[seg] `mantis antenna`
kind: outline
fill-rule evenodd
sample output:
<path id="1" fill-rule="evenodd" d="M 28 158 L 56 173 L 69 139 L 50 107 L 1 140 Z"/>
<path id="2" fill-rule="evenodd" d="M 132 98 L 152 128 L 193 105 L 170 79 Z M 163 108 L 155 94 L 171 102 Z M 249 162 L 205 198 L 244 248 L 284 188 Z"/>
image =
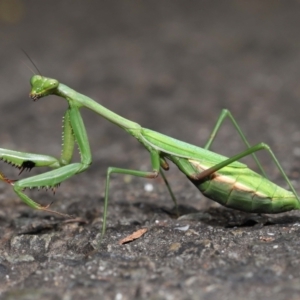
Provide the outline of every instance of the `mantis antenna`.
<path id="1" fill-rule="evenodd" d="M 25 50 L 21 48 L 21 50 L 26 56 L 35 68 L 37 71 L 39 75 L 43 77 L 40 71 L 37 66 Z M 36 75 L 34 71 L 24 62 L 27 67 Z"/>

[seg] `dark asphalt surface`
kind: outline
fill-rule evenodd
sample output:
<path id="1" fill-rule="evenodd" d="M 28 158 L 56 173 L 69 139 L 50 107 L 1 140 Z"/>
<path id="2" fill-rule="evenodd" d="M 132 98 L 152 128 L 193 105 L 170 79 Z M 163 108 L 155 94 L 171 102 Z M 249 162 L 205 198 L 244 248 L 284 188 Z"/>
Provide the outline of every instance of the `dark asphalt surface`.
<path id="1" fill-rule="evenodd" d="M 146 127 L 199 146 L 205 144 L 222 108 L 230 109 L 252 145 L 262 141 L 270 145 L 299 193 L 300 141 L 299 120 L 300 78 L 299 1 L 64 1 L 0 0 L 0 111 L 0 139 L 2 148 L 59 156 L 61 148 L 61 119 L 67 106 L 59 97 L 48 97 L 34 103 L 28 97 L 32 65 L 20 49 L 24 49 L 37 65 L 43 75 L 57 79 L 81 93 L 89 96 L 115 112 Z M 57 216 L 35 211 L 20 201 L 9 186 L 0 182 L 0 285 L 1 299 L 175 299 L 299 299 L 300 287 L 300 212 L 294 212 L 271 216 L 258 216 L 227 209 L 203 197 L 173 165 L 167 175 L 180 204 L 181 218 L 175 218 L 172 202 L 161 179 L 151 180 L 115 175 L 111 180 L 108 228 L 100 249 L 93 257 L 86 259 L 85 254 L 92 250 L 98 239 L 102 220 L 105 175 L 108 166 L 146 170 L 151 168 L 149 155 L 138 143 L 119 128 L 90 111 L 84 110 L 83 114 L 93 152 L 93 164 L 89 170 L 63 183 L 54 197 L 50 192 L 29 191 L 31 198 L 45 205 L 54 201 L 51 208 L 81 218 L 69 222 Z M 230 123 L 226 122 L 213 147 L 214 151 L 229 156 L 243 150 L 243 144 Z M 285 183 L 268 155 L 260 152 L 259 158 L 271 179 L 285 188 Z M 134 231 L 146 227 L 150 230 L 136 241 L 120 246 L 118 241 Z M 9 177 L 18 178 L 18 171 L 1 162 L 0 170 Z M 250 159 L 245 162 L 254 169 L 255 163 Z M 148 184 L 153 184 L 153 191 L 147 191 Z M 32 170 L 32 175 L 46 170 Z M 77 153 L 73 161 L 80 159 Z"/>

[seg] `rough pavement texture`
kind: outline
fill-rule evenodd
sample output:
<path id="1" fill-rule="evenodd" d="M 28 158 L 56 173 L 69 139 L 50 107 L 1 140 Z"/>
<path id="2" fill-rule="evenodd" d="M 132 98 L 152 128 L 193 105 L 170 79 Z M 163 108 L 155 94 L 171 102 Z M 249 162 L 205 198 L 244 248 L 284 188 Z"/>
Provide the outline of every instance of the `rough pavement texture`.
<path id="1" fill-rule="evenodd" d="M 37 65 L 43 75 L 55 78 L 116 112 L 149 128 L 196 145 L 204 145 L 222 108 L 230 109 L 251 143 L 266 142 L 271 146 L 299 193 L 300 134 L 299 113 L 300 87 L 299 1 L 293 1 L 70 1 L 9 1 L 0 0 L 0 82 L 1 98 L 0 139 L 2 148 L 59 156 L 61 145 L 61 118 L 67 106 L 65 101 L 56 97 L 48 97 L 35 103 L 28 99 L 30 71 L 23 62 L 34 69 L 20 49 L 25 49 Z M 149 180 L 115 175 L 111 182 L 107 233 L 98 252 L 87 260 L 84 255 L 92 250 L 99 237 L 102 218 L 105 175 L 108 166 L 147 170 L 151 167 L 148 153 L 133 139 L 117 127 L 90 111 L 84 110 L 83 114 L 93 153 L 93 164 L 89 170 L 63 183 L 56 194 L 34 191 L 28 193 L 32 198 L 45 205 L 54 202 L 51 208 L 81 218 L 70 222 L 56 216 L 32 210 L 19 200 L 9 186 L 1 183 L 0 242 L 0 283 L 1 299 L 170 299 L 299 299 L 300 286 L 299 213 L 294 212 L 273 216 L 257 216 L 227 209 L 203 197 L 173 165 L 167 175 L 180 204 L 181 217 L 176 220 L 171 200 L 161 179 Z M 244 149 L 231 123 L 226 122 L 213 147 L 214 151 L 230 156 Z M 262 164 L 274 182 L 286 186 L 268 154 L 260 153 Z M 138 229 L 146 227 L 150 230 L 140 239 L 121 246 L 117 241 Z M 17 178 L 18 171 L 1 162 L 0 168 L 8 177 Z M 256 167 L 251 159 L 246 161 L 251 169 Z M 32 170 L 30 174 L 36 174 L 46 170 Z M 153 183 L 153 191 L 145 190 Z"/>

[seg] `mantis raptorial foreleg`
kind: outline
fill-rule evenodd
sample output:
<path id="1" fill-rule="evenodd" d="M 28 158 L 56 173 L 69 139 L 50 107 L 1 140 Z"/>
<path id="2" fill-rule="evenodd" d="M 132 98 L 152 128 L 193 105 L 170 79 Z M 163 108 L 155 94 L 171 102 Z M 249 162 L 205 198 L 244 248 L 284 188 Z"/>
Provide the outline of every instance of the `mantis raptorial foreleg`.
<path id="1" fill-rule="evenodd" d="M 26 188 L 41 188 L 54 189 L 63 181 L 78 173 L 82 172 L 88 168 L 91 162 L 91 154 L 87 136 L 83 121 L 79 112 L 78 107 L 70 105 L 64 117 L 63 145 L 61 158 L 59 159 L 49 156 L 0 149 L 0 158 L 5 161 L 13 163 L 16 166 L 23 171 L 23 169 L 30 169 L 34 167 L 47 167 L 54 168 L 54 170 L 38 175 L 17 181 L 11 183 L 17 195 L 28 205 L 33 208 L 57 213 L 65 216 L 67 216 L 49 209 L 49 205 L 43 206 L 37 203 L 27 196 L 23 191 Z M 81 156 L 81 163 L 70 163 L 72 158 L 75 140 L 77 141 Z"/>

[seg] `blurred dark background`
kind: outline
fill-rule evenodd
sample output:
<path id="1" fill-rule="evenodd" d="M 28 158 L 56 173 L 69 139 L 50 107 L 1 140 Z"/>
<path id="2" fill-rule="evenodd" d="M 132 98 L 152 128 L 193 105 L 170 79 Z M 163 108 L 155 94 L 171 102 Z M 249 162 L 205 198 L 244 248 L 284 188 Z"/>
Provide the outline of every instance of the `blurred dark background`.
<path id="1" fill-rule="evenodd" d="M 41 137 L 46 127 L 55 132 L 60 124 L 54 119 L 56 115 L 61 116 L 61 100 L 46 100 L 41 104 L 33 105 L 26 97 L 29 90 L 28 81 L 32 74 L 27 65 L 36 72 L 20 49 L 24 49 L 37 65 L 43 75 L 55 78 L 143 125 L 200 145 L 206 138 L 221 108 L 231 109 L 242 125 L 250 127 L 249 133 L 261 134 L 261 139 L 272 142 L 273 136 L 282 134 L 281 128 L 293 131 L 298 115 L 297 103 L 300 95 L 299 82 L 299 1 L 293 1 L 95 1 L 60 1 L 44 2 L 12 0 L 0 0 L 1 82 L 1 109 L 10 114 L 11 128 L 6 132 L 6 119 L 1 119 L 1 141 L 7 146 L 18 147 L 32 137 L 33 127 L 37 140 L 34 146 L 45 145 L 48 139 Z M 118 131 L 105 122 L 99 121 L 96 127 L 103 132 L 109 127 L 118 138 Z M 15 134 L 22 128 L 23 133 L 18 142 L 6 135 Z M 90 114 L 89 122 L 95 125 L 94 115 Z M 294 138 L 289 136 L 289 143 Z"/>

